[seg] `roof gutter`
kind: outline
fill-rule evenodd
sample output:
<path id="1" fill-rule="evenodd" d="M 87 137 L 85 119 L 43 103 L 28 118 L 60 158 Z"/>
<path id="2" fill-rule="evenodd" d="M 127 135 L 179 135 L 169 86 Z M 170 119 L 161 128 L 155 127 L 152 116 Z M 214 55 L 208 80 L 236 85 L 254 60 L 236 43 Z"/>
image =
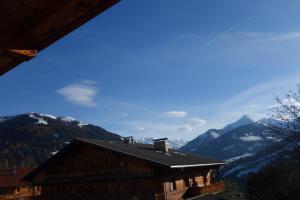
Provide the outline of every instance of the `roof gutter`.
<path id="1" fill-rule="evenodd" d="M 185 165 L 173 165 L 169 167 L 171 168 L 180 168 L 195 167 L 207 166 L 220 165 L 226 165 L 226 163 L 211 163 L 207 164 L 199 164 Z"/>

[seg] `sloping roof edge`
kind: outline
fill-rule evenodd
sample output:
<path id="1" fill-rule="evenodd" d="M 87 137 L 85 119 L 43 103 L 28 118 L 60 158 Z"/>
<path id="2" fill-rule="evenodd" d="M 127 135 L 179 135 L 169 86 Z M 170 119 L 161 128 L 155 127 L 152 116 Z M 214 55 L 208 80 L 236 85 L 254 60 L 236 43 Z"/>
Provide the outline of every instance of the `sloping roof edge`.
<path id="1" fill-rule="evenodd" d="M 172 169 L 173 168 L 185 168 L 198 167 L 213 166 L 217 166 L 224 165 L 227 163 L 221 162 L 212 163 L 206 164 L 184 165 L 169 165 L 149 159 L 145 158 L 115 149 L 110 147 L 90 142 L 89 140 L 81 138 L 75 138 L 71 143 L 66 146 L 61 150 L 57 153 L 49 158 L 44 162 L 28 174 L 21 179 L 23 181 L 27 181 L 31 179 L 34 175 L 37 172 L 42 168 L 53 160 L 60 156 L 64 153 L 74 145 L 76 144 L 80 144 L 89 145 L 98 148 L 105 149 L 124 155 L 140 159 L 154 164 L 158 166 L 164 167 Z"/>
<path id="2" fill-rule="evenodd" d="M 224 165 L 227 164 L 223 162 L 211 163 L 207 164 L 203 164 L 185 165 L 167 165 L 163 163 L 162 163 L 152 160 L 128 153 L 127 152 L 119 151 L 113 148 L 109 148 L 109 147 L 93 143 L 89 142 L 91 141 L 87 141 L 84 139 L 80 138 L 76 138 L 76 140 L 90 144 L 92 144 L 96 146 L 99 146 L 106 149 L 112 150 L 112 151 L 127 155 L 133 157 L 148 161 L 152 163 L 156 163 L 156 164 L 171 168 L 181 168 L 194 167 L 211 166 L 220 165 Z"/>

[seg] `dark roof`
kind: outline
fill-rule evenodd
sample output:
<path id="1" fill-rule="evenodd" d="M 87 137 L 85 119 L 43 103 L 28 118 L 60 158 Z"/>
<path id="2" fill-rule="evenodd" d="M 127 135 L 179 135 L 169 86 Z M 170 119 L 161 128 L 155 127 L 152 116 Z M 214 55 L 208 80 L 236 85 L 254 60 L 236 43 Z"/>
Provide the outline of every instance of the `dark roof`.
<path id="1" fill-rule="evenodd" d="M 0 4 L 0 76 L 16 66 L 35 57 L 39 52 L 75 29 L 109 8 L 121 0 L 90 0 L 86 1 L 72 0 L 19 0 L 2 0 Z"/>
<path id="2" fill-rule="evenodd" d="M 171 149 L 167 152 L 155 151 L 153 145 L 149 144 L 138 144 L 140 143 L 128 144 L 122 143 L 122 141 L 115 141 L 109 142 L 101 140 L 94 140 L 90 139 L 76 138 L 69 144 L 56 154 L 51 157 L 28 174 L 22 179 L 27 181 L 32 179 L 37 172 L 46 165 L 51 162 L 55 160 L 59 157 L 65 155 L 63 154 L 74 145 L 91 145 L 97 148 L 110 150 L 127 156 L 133 157 L 147 161 L 157 165 L 169 168 L 180 168 L 193 167 L 214 166 L 218 166 L 226 164 L 221 161 L 214 159 L 202 156 L 184 153 Z"/>
<path id="3" fill-rule="evenodd" d="M 171 149 L 168 150 L 168 152 L 155 151 L 153 145 L 149 144 L 141 144 L 137 143 L 133 144 L 126 144 L 114 142 L 106 142 L 101 140 L 79 139 L 74 139 L 79 142 L 93 145 L 98 147 L 107 149 L 134 157 L 149 161 L 157 164 L 172 168 L 198 167 L 201 166 L 222 165 L 226 163 L 215 159 L 202 156 L 185 153 L 181 152 Z"/>
<path id="4" fill-rule="evenodd" d="M 21 181 L 22 177 L 29 173 L 29 172 L 33 170 L 32 168 L 23 168 L 21 169 L 0 169 L 0 188 L 15 188 L 22 185 L 26 184 L 26 183 Z"/>

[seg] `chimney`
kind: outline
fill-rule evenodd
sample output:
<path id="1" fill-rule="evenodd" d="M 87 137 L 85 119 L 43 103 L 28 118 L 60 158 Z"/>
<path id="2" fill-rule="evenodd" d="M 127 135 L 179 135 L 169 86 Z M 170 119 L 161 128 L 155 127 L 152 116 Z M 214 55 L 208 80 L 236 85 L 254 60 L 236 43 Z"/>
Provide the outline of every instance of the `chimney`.
<path id="1" fill-rule="evenodd" d="M 134 144 L 134 140 L 132 136 L 128 136 L 130 137 L 125 137 L 124 139 L 124 143 L 127 144 L 131 145 Z"/>
<path id="2" fill-rule="evenodd" d="M 169 138 L 159 138 L 161 139 L 157 139 L 153 140 L 154 148 L 154 150 L 158 151 L 167 152 L 168 152 L 169 146 L 167 142 L 167 139 Z"/>

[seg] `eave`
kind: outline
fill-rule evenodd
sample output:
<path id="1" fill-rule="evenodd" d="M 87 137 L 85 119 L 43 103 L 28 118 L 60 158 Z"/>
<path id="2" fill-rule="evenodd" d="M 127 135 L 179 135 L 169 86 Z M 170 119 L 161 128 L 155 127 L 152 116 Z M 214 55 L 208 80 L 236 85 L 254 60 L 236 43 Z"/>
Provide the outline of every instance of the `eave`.
<path id="1" fill-rule="evenodd" d="M 120 0 L 46 0 L 10 0 L 8 1 L 0 1 L 0 76 L 4 74 L 18 65 L 35 57 L 41 51 L 88 21 L 120 1 Z"/>

